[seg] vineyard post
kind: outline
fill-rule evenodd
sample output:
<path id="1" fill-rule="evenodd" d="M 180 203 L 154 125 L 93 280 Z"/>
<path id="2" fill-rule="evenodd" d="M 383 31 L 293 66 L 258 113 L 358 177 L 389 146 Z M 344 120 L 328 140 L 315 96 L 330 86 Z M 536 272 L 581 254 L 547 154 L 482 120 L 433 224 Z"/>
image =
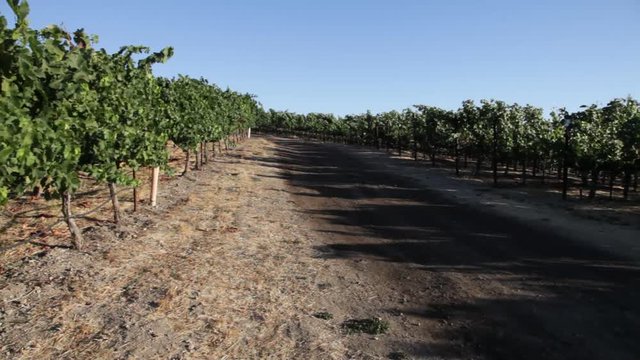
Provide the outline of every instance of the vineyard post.
<path id="1" fill-rule="evenodd" d="M 158 181 L 159 179 L 159 167 L 154 167 L 152 171 L 151 196 L 150 194 L 151 207 L 155 207 L 157 204 Z"/>
<path id="2" fill-rule="evenodd" d="M 568 181 L 568 174 L 569 152 L 570 130 L 571 122 L 571 118 L 566 118 L 565 121 L 565 127 L 564 140 L 563 153 L 562 176 L 563 182 L 562 197 L 563 201 L 567 199 Z"/>
<path id="3" fill-rule="evenodd" d="M 137 211 L 138 203 L 138 190 L 137 192 L 138 187 L 137 184 L 135 184 L 133 190 L 133 211 L 135 212 Z M 133 180 L 137 180 L 136 173 L 136 172 L 134 169 L 132 173 Z"/>
<path id="4" fill-rule="evenodd" d="M 498 119 L 494 118 L 493 120 L 492 127 L 493 132 L 492 133 L 493 137 L 492 146 L 492 167 L 493 181 L 493 185 L 497 185 L 498 181 L 497 167 L 498 145 Z"/>
<path id="5" fill-rule="evenodd" d="M 412 146 L 412 150 L 414 161 L 417 161 L 418 159 L 417 137 L 417 120 L 415 115 L 411 115 L 412 125 L 412 138 L 413 142 Z"/>
<path id="6" fill-rule="evenodd" d="M 455 170 L 456 176 L 460 176 L 460 156 L 459 151 L 460 153 L 459 144 L 459 138 L 457 135 L 455 138 L 454 150 L 455 164 Z"/>

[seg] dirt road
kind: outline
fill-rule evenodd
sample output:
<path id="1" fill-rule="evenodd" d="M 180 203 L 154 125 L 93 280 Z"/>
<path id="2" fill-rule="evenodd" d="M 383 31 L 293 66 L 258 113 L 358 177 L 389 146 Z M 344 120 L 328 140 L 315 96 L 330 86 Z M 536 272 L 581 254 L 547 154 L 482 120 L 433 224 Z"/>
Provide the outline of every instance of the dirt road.
<path id="1" fill-rule="evenodd" d="M 608 254 L 556 233 L 494 213 L 490 206 L 462 204 L 395 170 L 374 161 L 365 161 L 355 148 L 278 138 L 255 138 L 186 177 L 163 180 L 158 208 L 143 207 L 137 214 L 127 213 L 122 231 L 116 231 L 109 220 L 83 220 L 87 248 L 81 252 L 56 245 L 21 245 L 0 253 L 0 359 L 438 359 L 639 359 L 640 355 L 640 268 L 637 262 Z M 380 318 L 390 325 L 385 335 L 347 334 L 342 326 L 346 320 Z M 23 218 L 17 217 L 10 223 L 20 228 Z M 109 219 L 109 208 L 95 217 Z"/>
<path id="2" fill-rule="evenodd" d="M 354 357 L 384 357 L 395 351 L 413 358 L 564 359 L 640 359 L 640 268 L 637 263 L 600 252 L 556 234 L 494 214 L 486 208 L 472 208 L 456 203 L 397 174 L 390 173 L 374 165 L 364 165 L 357 156 L 340 146 L 279 139 L 276 159 L 259 159 L 280 169 L 287 181 L 295 203 L 315 233 L 315 249 L 333 270 L 323 275 L 328 285 L 320 302 L 340 319 L 379 316 L 391 323 L 390 334 L 375 337 L 362 335 L 344 339 Z"/>

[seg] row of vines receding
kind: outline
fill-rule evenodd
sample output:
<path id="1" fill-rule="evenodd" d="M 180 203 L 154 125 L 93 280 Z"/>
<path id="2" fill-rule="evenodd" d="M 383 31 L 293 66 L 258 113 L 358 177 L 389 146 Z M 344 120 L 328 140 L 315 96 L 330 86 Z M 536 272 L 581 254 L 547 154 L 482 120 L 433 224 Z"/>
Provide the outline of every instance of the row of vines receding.
<path id="1" fill-rule="evenodd" d="M 627 201 L 630 190 L 637 191 L 640 162 L 640 104 L 632 97 L 611 100 L 606 106 L 584 106 L 575 113 L 560 108 L 545 118 L 543 109 L 528 105 L 508 104 L 502 101 L 484 100 L 477 104 L 470 100 L 464 101 L 459 109 L 452 111 L 432 106 L 418 105 L 400 112 L 393 111 L 377 114 L 367 113 L 342 117 L 320 113 L 300 114 L 270 110 L 259 121 L 258 128 L 263 131 L 304 136 L 322 140 L 381 147 L 399 152 L 410 151 L 415 159 L 422 153 L 434 166 L 437 158 L 450 159 L 457 175 L 472 160 L 476 175 L 485 167 L 489 167 L 495 185 L 500 177 L 514 171 L 520 174 L 520 183 L 526 184 L 528 178 L 535 177 L 543 182 L 553 173 L 561 181 L 563 198 L 567 198 L 567 191 L 570 186 L 588 190 L 588 197 L 592 199 L 603 181 L 607 182 L 611 193 L 615 183 L 622 188 L 622 197 Z"/>

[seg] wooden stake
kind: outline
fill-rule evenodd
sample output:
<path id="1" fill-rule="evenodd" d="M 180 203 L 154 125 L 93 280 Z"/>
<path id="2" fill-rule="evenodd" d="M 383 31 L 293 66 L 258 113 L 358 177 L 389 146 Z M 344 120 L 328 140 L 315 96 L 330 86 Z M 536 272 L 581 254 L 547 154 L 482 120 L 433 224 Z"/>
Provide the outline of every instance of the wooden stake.
<path id="1" fill-rule="evenodd" d="M 135 212 L 137 211 L 138 203 L 138 197 L 137 184 L 133 189 L 133 204 L 134 202 L 133 211 Z M 135 181 L 136 179 L 136 172 L 137 171 L 133 170 L 132 176 Z"/>
<path id="2" fill-rule="evenodd" d="M 159 167 L 154 167 L 152 170 L 152 179 L 150 200 L 151 202 L 151 206 L 154 207 L 157 205 L 158 179 L 159 181 Z"/>

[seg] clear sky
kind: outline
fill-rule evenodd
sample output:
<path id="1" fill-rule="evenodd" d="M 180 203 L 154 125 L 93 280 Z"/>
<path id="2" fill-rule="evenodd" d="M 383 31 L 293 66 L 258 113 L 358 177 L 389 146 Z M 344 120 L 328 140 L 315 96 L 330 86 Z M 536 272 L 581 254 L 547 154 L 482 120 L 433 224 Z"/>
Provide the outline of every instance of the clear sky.
<path id="1" fill-rule="evenodd" d="M 640 96 L 640 0 L 252 0 L 92 0 L 31 0 L 32 26 L 39 27 L 52 23 L 63 24 L 69 31 L 81 27 L 100 37 L 99 46 L 112 50 L 126 44 L 147 45 L 157 50 L 168 45 L 175 46 L 175 57 L 167 64 L 156 67 L 156 74 L 164 76 L 183 74 L 207 78 L 221 86 L 255 94 L 264 107 L 301 112 L 361 113 L 369 109 L 375 112 L 404 108 L 418 103 L 456 109 L 463 99 L 498 98 L 509 102 L 528 103 L 549 109 L 561 106 L 576 109 L 580 104 L 605 103 L 613 97 Z M 0 11 L 8 16 L 8 8 L 2 0 Z"/>

